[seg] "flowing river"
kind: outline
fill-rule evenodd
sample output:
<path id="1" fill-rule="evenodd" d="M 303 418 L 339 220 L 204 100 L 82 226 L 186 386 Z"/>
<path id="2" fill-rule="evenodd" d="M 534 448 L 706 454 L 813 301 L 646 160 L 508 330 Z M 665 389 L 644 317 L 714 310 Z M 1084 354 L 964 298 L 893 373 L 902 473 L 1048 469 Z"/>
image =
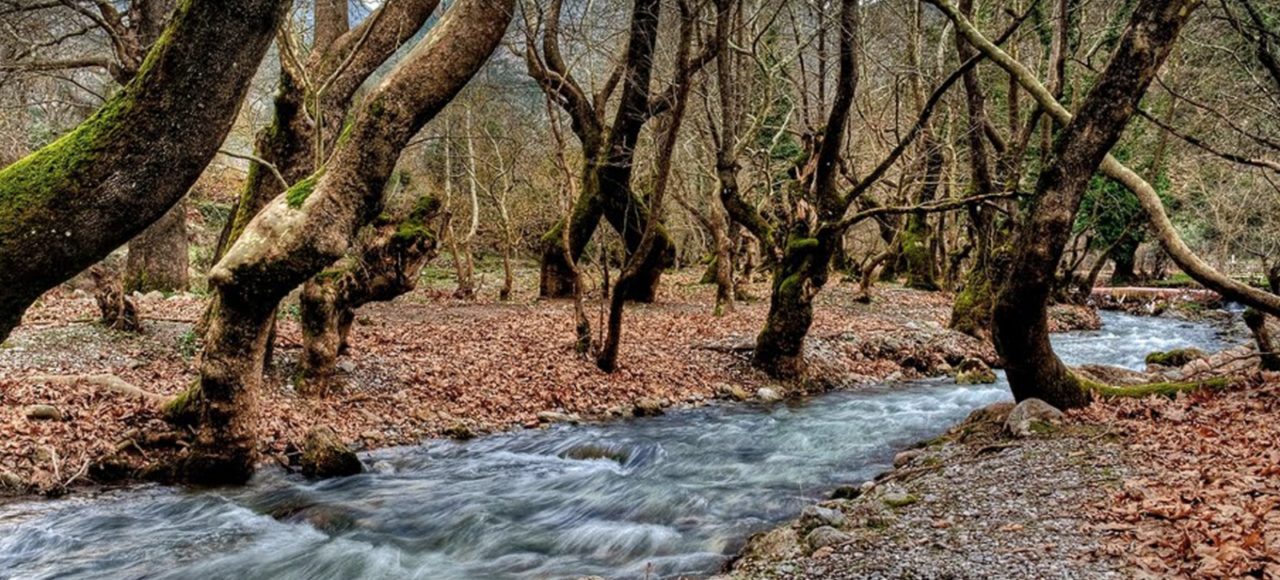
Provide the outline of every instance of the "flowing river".
<path id="1" fill-rule="evenodd" d="M 195 491 L 156 486 L 55 501 L 33 501 L 0 506 L 0 578 L 312 579 L 317 578 L 556 578 L 598 575 L 614 578 L 653 578 L 714 573 L 751 533 L 777 525 L 839 484 L 858 484 L 888 467 L 895 451 L 940 433 L 978 407 L 1010 398 L 1003 377 L 998 385 L 961 386 L 940 380 L 831 393 L 791 405 L 724 404 L 670 413 L 662 417 L 500 434 L 464 443 L 437 441 L 362 455 L 370 473 L 315 483 L 269 471 L 242 489 Z M 1141 369 L 1147 352 L 1192 346 L 1211 351 L 1228 346 L 1214 326 L 1103 312 L 1104 330 L 1055 336 L 1057 351 L 1067 363 L 1103 363 Z"/>

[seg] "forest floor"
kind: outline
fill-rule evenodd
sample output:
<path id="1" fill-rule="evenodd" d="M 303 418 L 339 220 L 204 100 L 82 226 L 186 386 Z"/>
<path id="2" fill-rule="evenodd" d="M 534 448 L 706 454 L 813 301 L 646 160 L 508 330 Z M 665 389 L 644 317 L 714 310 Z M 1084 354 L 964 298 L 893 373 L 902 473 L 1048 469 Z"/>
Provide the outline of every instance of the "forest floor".
<path id="1" fill-rule="evenodd" d="M 1174 578 L 1280 578 L 1280 373 L 1254 377 L 1228 390 L 1168 398 L 1109 400 L 1068 415 L 1066 422 L 1017 439 L 1004 432 L 1003 422 L 1012 405 L 1006 402 L 978 411 L 946 435 L 898 456 L 895 470 L 883 474 L 855 499 L 828 500 L 788 525 L 754 537 L 728 575 L 734 578 Z M 836 530 L 812 531 L 834 522 Z"/>
<path id="2" fill-rule="evenodd" d="M 569 301 L 536 301 L 536 269 L 521 268 L 515 301 L 496 302 L 493 282 L 481 288 L 479 300 L 453 300 L 451 280 L 441 270 L 430 270 L 420 289 L 391 303 L 371 305 L 359 311 L 348 354 L 339 364 L 346 391 L 320 399 L 299 397 L 291 387 L 301 346 L 296 302 L 286 303 L 280 316 L 275 359 L 258 400 L 260 447 L 267 458 L 289 465 L 310 427 L 328 425 L 357 450 L 407 444 L 436 436 L 463 437 L 563 420 L 596 420 L 631 414 L 636 405 L 693 406 L 721 398 L 749 398 L 765 387 L 783 390 L 750 368 L 744 350 L 762 326 L 768 302 L 754 299 L 721 318 L 712 315 L 713 287 L 696 283 L 698 272 L 682 271 L 666 276 L 658 303 L 628 307 L 619 370 L 607 375 L 573 352 L 572 307 Z M 195 382 L 200 340 L 191 330 L 207 299 L 191 294 L 135 297 L 146 326 L 140 335 L 115 332 L 98 325 L 95 303 L 85 292 L 60 287 L 43 297 L 0 351 L 0 492 L 59 494 L 74 486 L 133 482 L 180 452 L 190 434 L 167 426 L 158 409 L 159 403 Z M 995 362 L 991 346 L 945 328 L 952 298 L 949 294 L 915 292 L 888 285 L 877 287 L 873 304 L 855 302 L 853 283 L 832 283 L 820 295 L 806 356 L 826 386 L 849 387 L 874 381 L 946 374 L 966 356 Z M 1062 328 L 1097 325 L 1096 314 L 1064 309 Z M 599 330 L 603 313 L 599 301 L 587 305 Z M 767 297 L 768 285 L 762 281 L 747 289 L 755 297 Z"/>

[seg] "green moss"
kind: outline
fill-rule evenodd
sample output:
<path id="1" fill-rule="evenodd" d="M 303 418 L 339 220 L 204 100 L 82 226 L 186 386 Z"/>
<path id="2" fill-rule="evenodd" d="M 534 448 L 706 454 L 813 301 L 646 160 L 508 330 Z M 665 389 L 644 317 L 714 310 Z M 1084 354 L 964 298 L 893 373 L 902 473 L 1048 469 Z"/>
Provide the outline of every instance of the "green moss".
<path id="1" fill-rule="evenodd" d="M 323 173 L 323 171 L 315 173 L 290 187 L 286 194 L 286 199 L 289 207 L 296 209 L 300 208 L 313 192 L 320 177 Z"/>
<path id="2" fill-rule="evenodd" d="M 199 407 L 198 403 L 202 396 L 202 392 L 198 380 L 195 380 L 190 387 L 177 395 L 172 399 L 164 404 L 163 411 L 166 420 L 177 425 L 191 425 L 196 423 L 198 419 Z"/>
<path id="3" fill-rule="evenodd" d="M 91 117 L 66 135 L 0 171 L 0 234 L 14 235 L 33 219 L 42 217 L 53 222 L 58 216 L 40 216 L 48 210 L 47 205 L 57 196 L 79 193 L 97 185 L 92 170 L 101 155 L 112 153 L 111 144 L 117 132 L 125 130 L 122 117 L 133 107 L 132 91 L 125 90 L 109 101 Z"/>
<path id="4" fill-rule="evenodd" d="M 1095 392 L 1104 397 L 1131 397 L 1144 398 L 1150 396 L 1174 397 L 1179 393 L 1188 393 L 1203 390 L 1223 390 L 1231 385 L 1231 381 L 1223 376 L 1200 381 L 1174 382 L 1169 381 L 1129 386 L 1115 386 L 1102 384 L 1074 375 L 1081 388 Z"/>
<path id="5" fill-rule="evenodd" d="M 810 237 L 792 237 L 788 242 L 786 250 L 787 254 L 797 254 L 818 249 L 819 245 L 819 239 Z"/>
<path id="6" fill-rule="evenodd" d="M 1204 352 L 1195 348 L 1183 348 L 1162 352 L 1155 352 L 1148 354 L 1145 358 L 1145 363 L 1165 366 L 1176 367 L 1180 367 L 1189 363 L 1195 360 L 1206 356 Z"/>
<path id="7" fill-rule="evenodd" d="M 895 509 L 908 506 L 917 503 L 919 498 L 911 493 L 900 497 L 885 497 L 882 501 L 887 506 Z"/>

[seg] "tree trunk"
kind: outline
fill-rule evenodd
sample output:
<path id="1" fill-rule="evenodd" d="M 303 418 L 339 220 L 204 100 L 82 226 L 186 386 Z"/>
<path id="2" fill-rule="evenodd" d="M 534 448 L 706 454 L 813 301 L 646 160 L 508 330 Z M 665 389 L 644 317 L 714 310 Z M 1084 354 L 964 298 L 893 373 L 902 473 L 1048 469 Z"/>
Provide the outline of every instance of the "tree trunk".
<path id="1" fill-rule="evenodd" d="M 102 264 L 97 264 L 88 271 L 95 286 L 94 291 L 94 296 L 100 312 L 102 324 L 110 329 L 127 332 L 138 332 L 142 330 L 140 318 L 136 306 L 128 297 L 124 289 L 118 273 L 113 269 Z"/>
<path id="2" fill-rule="evenodd" d="M 908 215 L 902 237 L 902 253 L 906 263 L 908 276 L 907 286 L 913 289 L 929 291 L 936 291 L 940 289 L 937 280 L 936 264 L 930 242 L 931 234 L 927 213 L 917 212 Z M 925 154 L 923 180 L 917 203 L 923 204 L 936 200 L 944 159 L 942 147 L 928 132 L 921 140 Z"/>
<path id="3" fill-rule="evenodd" d="M 640 247 L 650 210 L 631 188 L 635 152 L 641 130 L 653 116 L 650 89 L 662 2 L 658 0 L 635 0 L 631 17 L 630 31 L 622 75 L 623 88 L 615 118 L 597 161 L 592 159 L 596 154 L 588 150 L 594 139 L 582 139 L 588 160 L 584 165 L 583 185 L 568 225 L 574 261 L 578 259 L 594 232 L 602 214 L 623 239 L 629 255 Z M 666 230 L 658 223 L 650 252 L 639 261 L 640 270 L 622 289 L 626 301 L 654 302 L 662 271 L 674 262 L 675 246 Z M 543 280 L 539 283 L 543 298 L 566 297 L 572 290 L 571 273 L 557 241 L 562 237 L 563 222 L 544 237 Z"/>
<path id="4" fill-rule="evenodd" d="M 289 292 L 345 255 L 355 232 L 382 212 L 384 187 L 405 144 L 454 97 L 484 63 L 501 40 L 513 15 L 514 0 L 457 0 L 430 31 L 365 99 L 361 108 L 323 171 L 294 185 L 256 217 L 209 275 L 217 300 L 202 356 L 199 392 L 192 397 L 198 402 L 199 426 L 193 446 L 188 450 L 181 476 L 189 481 L 239 483 L 249 478 L 256 453 L 253 430 L 254 404 L 261 378 L 261 358 L 271 314 Z"/>
<path id="5" fill-rule="evenodd" d="M 42 293 L 96 263 L 168 212 L 193 184 L 225 138 L 286 4 L 279 0 L 191 0 L 176 11 L 167 32 L 153 47 L 140 73 L 95 114 L 64 137 L 0 171 L 0 341 L 7 337 L 28 306 Z M 220 64 L 216 67 L 200 66 L 213 60 Z"/>
<path id="6" fill-rule="evenodd" d="M 1133 284 L 1137 279 L 1135 271 L 1136 255 L 1139 245 L 1137 240 L 1131 238 L 1122 241 L 1116 245 L 1108 255 L 1115 266 L 1109 281 L 1110 286 L 1125 286 Z"/>
<path id="7" fill-rule="evenodd" d="M 188 274 L 189 264 L 186 222 L 186 202 L 182 199 L 173 208 L 141 234 L 130 242 L 126 261 L 125 292 L 180 292 L 188 289 Z"/>
<path id="8" fill-rule="evenodd" d="M 993 311 L 995 345 L 1006 364 L 1006 371 L 1015 399 L 1039 398 L 1061 409 L 1087 405 L 1090 399 L 1088 384 L 1076 377 L 1054 353 L 1048 334 L 1047 304 L 1056 272 L 1084 192 L 1095 171 L 1123 131 L 1143 94 L 1171 49 L 1194 4 L 1193 0 L 1142 0 L 1108 66 L 1084 101 L 1079 112 L 1054 143 L 1052 163 L 1041 173 L 1027 217 L 1017 228 L 1010 272 Z"/>
<path id="9" fill-rule="evenodd" d="M 800 376 L 804 372 L 803 343 L 813 320 L 813 300 L 827 280 L 829 265 L 834 249 L 834 239 L 793 236 L 789 241 L 774 278 L 768 315 L 764 329 L 758 336 L 753 356 L 753 365 L 774 377 L 791 378 Z"/>
<path id="10" fill-rule="evenodd" d="M 1244 313 L 1244 321 L 1253 334 L 1260 356 L 1260 367 L 1267 371 L 1280 371 L 1280 354 L 1266 324 L 1267 316 L 1256 309 L 1248 308 Z"/>

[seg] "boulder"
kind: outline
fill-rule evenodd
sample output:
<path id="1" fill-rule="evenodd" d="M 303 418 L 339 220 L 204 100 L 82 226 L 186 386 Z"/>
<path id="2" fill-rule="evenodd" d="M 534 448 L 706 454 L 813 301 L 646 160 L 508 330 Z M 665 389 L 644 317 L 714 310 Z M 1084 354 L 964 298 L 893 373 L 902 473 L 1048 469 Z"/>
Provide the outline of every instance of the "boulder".
<path id="1" fill-rule="evenodd" d="M 1107 385 L 1118 386 L 1125 386 L 1140 385 L 1158 381 L 1159 379 L 1148 374 L 1121 367 L 1095 364 L 1085 364 L 1075 368 L 1076 372 L 1084 378 Z"/>
<path id="2" fill-rule="evenodd" d="M 805 543 L 809 546 L 811 550 L 815 550 L 847 543 L 855 539 L 851 535 L 829 526 L 823 526 L 815 529 L 808 533 L 805 537 Z"/>
<path id="3" fill-rule="evenodd" d="M 655 416 L 664 414 L 662 402 L 654 398 L 643 397 L 636 400 L 633 409 L 633 414 L 638 417 Z"/>
<path id="4" fill-rule="evenodd" d="M 1024 437 L 1044 428 L 1061 422 L 1065 416 L 1060 410 L 1039 399 L 1031 398 L 1018 403 L 1010 413 L 1004 424 L 1005 432 L 1016 437 Z"/>
<path id="5" fill-rule="evenodd" d="M 357 456 L 337 435 L 331 428 L 324 426 L 311 428 L 305 437 L 301 465 L 303 474 L 309 477 L 323 478 L 353 475 L 363 472 L 363 466 Z"/>
<path id="6" fill-rule="evenodd" d="M 723 384 L 719 387 L 718 391 L 722 397 L 741 402 L 749 400 L 752 395 L 748 390 L 738 385 Z"/>
<path id="7" fill-rule="evenodd" d="M 975 358 L 965 358 L 956 368 L 955 379 L 957 383 L 962 385 L 985 384 L 995 383 L 997 379 L 995 372 L 982 360 Z"/>
<path id="8" fill-rule="evenodd" d="M 473 430 L 464 422 L 456 419 L 450 426 L 443 430 L 443 434 L 450 438 L 458 440 L 469 440 L 476 436 Z"/>
<path id="9" fill-rule="evenodd" d="M 783 398 L 779 392 L 771 388 L 765 387 L 759 389 L 756 393 L 756 398 L 763 402 L 769 403 L 781 401 Z"/>
<path id="10" fill-rule="evenodd" d="M 44 420 L 60 421 L 64 418 L 59 409 L 51 405 L 41 404 L 28 406 L 25 414 L 28 419 L 46 421 Z"/>
<path id="11" fill-rule="evenodd" d="M 917 458 L 923 455 L 923 450 L 919 449 L 913 449 L 911 450 L 904 451 L 895 455 L 893 462 L 894 468 L 900 468 L 909 464 Z"/>
<path id="12" fill-rule="evenodd" d="M 828 527 L 839 528 L 844 526 L 847 522 L 847 518 L 841 510 L 828 508 L 815 505 L 811 505 L 804 508 L 799 520 L 800 529 L 809 530 L 822 527 Z"/>

